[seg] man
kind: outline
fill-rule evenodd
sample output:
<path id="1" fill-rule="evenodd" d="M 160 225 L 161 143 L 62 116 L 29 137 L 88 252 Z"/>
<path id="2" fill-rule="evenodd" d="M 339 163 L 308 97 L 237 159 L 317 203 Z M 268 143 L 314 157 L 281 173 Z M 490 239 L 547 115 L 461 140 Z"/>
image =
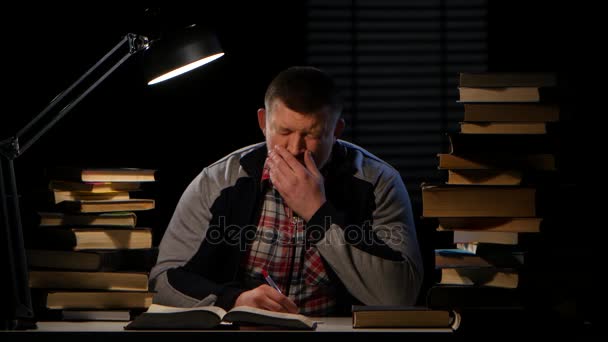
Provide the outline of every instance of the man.
<path id="1" fill-rule="evenodd" d="M 234 152 L 206 168 L 196 177 L 184 192 L 161 243 L 158 262 L 151 272 L 151 284 L 157 292 L 153 301 L 161 304 L 179 306 L 215 305 L 228 309 L 234 306 L 245 305 L 276 311 L 317 315 L 333 315 L 350 314 L 351 305 L 410 305 L 415 303 L 421 285 L 423 272 L 409 197 L 398 171 L 360 147 L 338 140 L 346 123 L 341 119 L 342 103 L 332 79 L 319 69 L 308 67 L 291 67 L 280 73 L 270 84 L 265 95 L 265 108 L 258 109 L 258 122 L 267 141 Z M 277 285 L 276 289 L 266 284 L 265 271 Z"/>

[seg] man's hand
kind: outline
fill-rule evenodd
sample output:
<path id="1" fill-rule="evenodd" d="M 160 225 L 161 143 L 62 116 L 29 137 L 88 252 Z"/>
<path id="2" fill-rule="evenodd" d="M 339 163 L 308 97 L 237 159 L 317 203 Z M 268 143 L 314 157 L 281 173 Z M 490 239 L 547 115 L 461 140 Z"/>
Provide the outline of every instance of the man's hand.
<path id="1" fill-rule="evenodd" d="M 292 155 L 284 147 L 276 146 L 270 151 L 268 160 L 270 169 L 270 178 L 274 187 L 278 190 L 288 206 L 306 221 L 309 221 L 316 211 L 325 203 L 326 199 L 324 189 L 324 181 L 323 177 L 318 169 L 310 151 L 304 153 L 304 166 Z"/>
<path id="2" fill-rule="evenodd" d="M 243 305 L 278 312 L 297 313 L 298 309 L 295 303 L 287 297 L 268 285 L 264 284 L 252 290 L 243 292 L 237 299 L 234 306 L 241 306 Z"/>

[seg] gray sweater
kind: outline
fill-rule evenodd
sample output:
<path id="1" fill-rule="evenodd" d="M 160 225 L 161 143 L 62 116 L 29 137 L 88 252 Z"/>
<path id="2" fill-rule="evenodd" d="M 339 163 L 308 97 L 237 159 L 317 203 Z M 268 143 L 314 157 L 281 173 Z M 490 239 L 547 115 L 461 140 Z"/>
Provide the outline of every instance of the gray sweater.
<path id="1" fill-rule="evenodd" d="M 346 311 L 353 304 L 378 305 L 411 305 L 416 302 L 422 280 L 423 270 L 409 196 L 398 172 L 385 162 L 358 146 L 340 140 L 334 145 L 330 160 L 322 172 L 325 178 L 327 201 L 306 224 L 307 241 L 317 249 L 337 282 L 346 290 L 340 300 Z M 167 305 L 186 306 L 217 305 L 229 309 L 240 294 L 256 285 L 243 283 L 239 263 L 257 227 L 261 198 L 260 178 L 267 151 L 265 142 L 237 150 L 204 169 L 188 186 L 181 198 L 162 240 L 157 265 L 151 270 L 150 279 L 152 288 L 157 291 L 153 302 Z"/>

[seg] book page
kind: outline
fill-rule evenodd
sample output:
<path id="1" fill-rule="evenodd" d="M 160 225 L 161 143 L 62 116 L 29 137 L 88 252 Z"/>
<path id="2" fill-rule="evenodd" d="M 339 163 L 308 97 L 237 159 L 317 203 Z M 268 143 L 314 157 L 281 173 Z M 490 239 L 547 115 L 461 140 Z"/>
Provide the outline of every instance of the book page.
<path id="1" fill-rule="evenodd" d="M 123 328 L 127 330 L 188 330 L 211 329 L 221 328 L 224 329 L 232 328 L 231 324 L 227 326 L 222 324 L 221 320 L 226 311 L 219 307 L 212 306 L 192 307 L 186 308 L 167 306 L 156 304 L 151 304 L 147 311 L 138 316 L 130 323 Z"/>
<path id="2" fill-rule="evenodd" d="M 239 306 L 230 310 L 226 315 L 225 319 L 228 321 L 249 323 L 273 325 L 299 329 L 314 329 L 316 326 L 316 322 L 306 316 L 299 314 L 277 312 L 246 306 Z"/>
<path id="3" fill-rule="evenodd" d="M 206 311 L 211 312 L 215 314 L 221 318 L 226 314 L 226 311 L 220 307 L 215 306 L 211 306 L 193 307 L 187 308 L 167 306 L 158 304 L 151 304 L 146 313 L 174 313 L 192 311 Z"/>

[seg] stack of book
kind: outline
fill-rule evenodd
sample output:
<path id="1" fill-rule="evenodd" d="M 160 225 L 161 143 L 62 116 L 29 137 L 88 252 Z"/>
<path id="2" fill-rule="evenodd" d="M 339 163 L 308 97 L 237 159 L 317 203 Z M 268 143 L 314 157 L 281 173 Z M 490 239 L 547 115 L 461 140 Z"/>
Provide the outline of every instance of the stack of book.
<path id="1" fill-rule="evenodd" d="M 443 184 L 422 184 L 423 217 L 436 219 L 438 234 L 451 234 L 450 245 L 435 250 L 435 267 L 441 276 L 428 292 L 427 300 L 430 307 L 471 308 L 522 307 L 522 290 L 526 281 L 524 276 L 529 252 L 539 240 L 539 234 L 545 225 L 543 216 L 548 207 L 543 202 L 544 185 L 549 183 L 556 171 L 555 141 L 560 109 L 551 96 L 557 84 L 555 73 L 462 73 L 460 77 L 460 103 L 464 103 L 464 119 L 461 123 L 459 132 L 449 133 L 450 152 L 439 154 L 439 169 L 447 171 L 447 182 Z"/>
<path id="2" fill-rule="evenodd" d="M 49 188 L 52 202 L 46 209 L 51 209 L 40 213 L 40 224 L 31 237 L 26 250 L 29 269 L 29 280 L 36 302 L 40 319 L 91 320 L 129 320 L 133 313 L 145 310 L 151 304 L 152 296 L 148 288 L 148 274 L 156 260 L 157 250 L 152 246 L 152 228 L 139 227 L 136 212 L 155 208 L 155 200 L 145 198 L 133 198 L 134 193 L 141 190 L 141 183 L 155 181 L 155 170 L 141 169 L 84 169 L 64 168 L 51 171 Z"/>

